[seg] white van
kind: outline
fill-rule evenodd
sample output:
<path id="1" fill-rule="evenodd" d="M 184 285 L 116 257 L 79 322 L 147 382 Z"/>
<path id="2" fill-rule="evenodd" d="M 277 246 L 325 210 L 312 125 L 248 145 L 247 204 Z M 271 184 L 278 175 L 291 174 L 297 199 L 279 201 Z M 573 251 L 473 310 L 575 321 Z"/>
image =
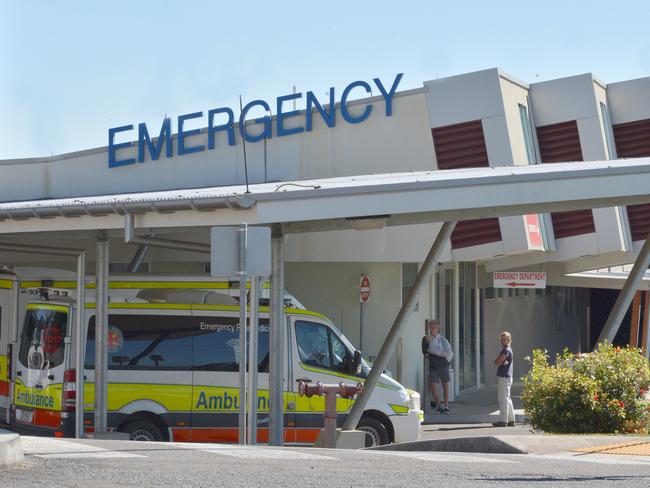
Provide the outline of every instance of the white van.
<path id="1" fill-rule="evenodd" d="M 213 442 L 238 442 L 239 376 L 239 306 L 223 304 L 229 297 L 208 291 L 196 291 L 191 301 L 187 289 L 182 292 L 183 302 L 174 299 L 175 292 L 170 289 L 166 300 L 141 298 L 152 294 L 144 292 L 137 297 L 119 303 L 114 296 L 109 304 L 108 371 L 108 429 L 130 433 L 131 439 Z M 74 318 L 76 304 L 69 298 L 41 293 L 28 304 L 18 344 L 14 398 L 14 422 L 17 431 L 63 436 L 74 436 L 75 397 Z M 305 310 L 286 308 L 286 358 L 284 405 L 284 439 L 287 443 L 312 444 L 323 425 L 324 397 L 298 397 L 296 379 L 329 383 L 364 381 L 370 369 L 367 364 L 354 365 L 355 351 L 351 344 L 325 316 Z M 368 445 L 415 440 L 419 437 L 422 416 L 419 393 L 404 388 L 386 375 L 381 377 L 358 427 L 367 432 Z M 268 441 L 268 353 L 269 319 L 267 307 L 261 307 L 259 337 L 258 443 Z M 92 431 L 94 395 L 95 316 L 94 305 L 88 303 L 85 308 L 88 337 L 85 365 L 84 424 L 87 431 Z M 353 405 L 352 400 L 337 399 L 340 425 Z"/>

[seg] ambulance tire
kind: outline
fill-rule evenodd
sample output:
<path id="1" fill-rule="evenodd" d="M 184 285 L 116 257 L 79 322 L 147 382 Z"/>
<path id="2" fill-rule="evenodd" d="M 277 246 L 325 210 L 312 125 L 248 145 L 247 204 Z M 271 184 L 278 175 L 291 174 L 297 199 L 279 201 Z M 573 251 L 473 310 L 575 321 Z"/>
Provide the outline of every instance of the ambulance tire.
<path id="1" fill-rule="evenodd" d="M 123 430 L 130 435 L 130 440 L 141 441 L 162 441 L 163 437 L 159 428 L 149 421 L 139 420 L 126 425 Z"/>
<path id="2" fill-rule="evenodd" d="M 387 428 L 383 423 L 375 418 L 368 416 L 363 416 L 358 424 L 357 429 L 366 433 L 365 439 L 365 447 L 369 447 L 388 444 L 390 440 Z"/>

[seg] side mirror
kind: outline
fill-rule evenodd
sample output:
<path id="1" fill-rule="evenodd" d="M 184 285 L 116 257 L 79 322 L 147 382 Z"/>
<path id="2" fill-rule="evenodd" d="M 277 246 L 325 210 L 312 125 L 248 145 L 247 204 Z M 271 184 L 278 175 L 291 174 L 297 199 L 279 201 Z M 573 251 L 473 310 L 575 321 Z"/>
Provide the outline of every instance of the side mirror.
<path id="1" fill-rule="evenodd" d="M 359 372 L 359 368 L 361 363 L 361 352 L 357 350 L 355 350 L 353 354 L 352 360 L 349 366 L 348 372 L 352 374 L 356 374 Z"/>

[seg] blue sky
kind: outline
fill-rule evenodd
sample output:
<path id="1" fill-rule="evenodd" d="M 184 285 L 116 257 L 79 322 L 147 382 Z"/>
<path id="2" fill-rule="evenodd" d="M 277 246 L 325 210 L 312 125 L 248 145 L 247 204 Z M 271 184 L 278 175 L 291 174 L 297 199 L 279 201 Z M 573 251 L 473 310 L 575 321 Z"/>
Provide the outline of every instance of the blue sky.
<path id="1" fill-rule="evenodd" d="M 379 77 L 389 84 L 400 71 L 405 74 L 399 89 L 420 87 L 425 80 L 497 66 L 528 83 L 591 71 L 605 83 L 650 75 L 649 1 L 565 1 L 523 2 L 506 1 L 408 2 L 356 1 L 301 2 L 135 1 L 0 1 L 0 159 L 45 156 L 106 145 L 109 127 L 142 122 L 158 128 L 164 115 L 175 116 L 223 106 L 237 107 L 239 93 L 245 101 L 260 98 L 272 102 L 277 96 L 291 93 L 292 88 L 323 94 L 332 85 L 339 93 L 350 81 Z"/>

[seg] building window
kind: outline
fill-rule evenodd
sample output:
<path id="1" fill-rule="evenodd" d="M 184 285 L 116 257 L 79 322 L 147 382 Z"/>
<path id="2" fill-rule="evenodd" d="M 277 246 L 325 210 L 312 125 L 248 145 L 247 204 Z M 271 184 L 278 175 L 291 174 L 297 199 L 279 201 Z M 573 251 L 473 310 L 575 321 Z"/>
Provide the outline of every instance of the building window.
<path id="1" fill-rule="evenodd" d="M 534 142 L 530 119 L 527 107 L 521 104 L 518 104 L 522 128 L 525 144 L 527 156 L 527 160 L 528 164 L 536 164 L 535 150 L 534 146 Z"/>
<path id="2" fill-rule="evenodd" d="M 484 289 L 484 300 L 487 301 L 494 301 L 496 297 L 496 293 L 495 288 L 491 287 L 489 287 Z"/>
<path id="3" fill-rule="evenodd" d="M 417 276 L 418 270 L 418 263 L 402 263 L 402 304 L 404 304 L 415 282 Z M 419 310 L 419 302 L 416 302 L 413 309 L 415 311 Z"/>
<path id="4" fill-rule="evenodd" d="M 109 263 L 109 274 L 122 273 L 127 273 L 130 265 L 130 263 L 118 263 L 112 262 L 114 263 Z M 137 273 L 146 273 L 150 272 L 150 267 L 148 262 L 142 262 L 134 272 Z"/>
<path id="5" fill-rule="evenodd" d="M 603 125 L 603 129 L 605 136 L 608 155 L 608 159 L 615 159 L 617 158 L 613 135 L 612 126 L 607 107 L 604 103 L 600 102 L 601 117 L 601 121 Z"/>

